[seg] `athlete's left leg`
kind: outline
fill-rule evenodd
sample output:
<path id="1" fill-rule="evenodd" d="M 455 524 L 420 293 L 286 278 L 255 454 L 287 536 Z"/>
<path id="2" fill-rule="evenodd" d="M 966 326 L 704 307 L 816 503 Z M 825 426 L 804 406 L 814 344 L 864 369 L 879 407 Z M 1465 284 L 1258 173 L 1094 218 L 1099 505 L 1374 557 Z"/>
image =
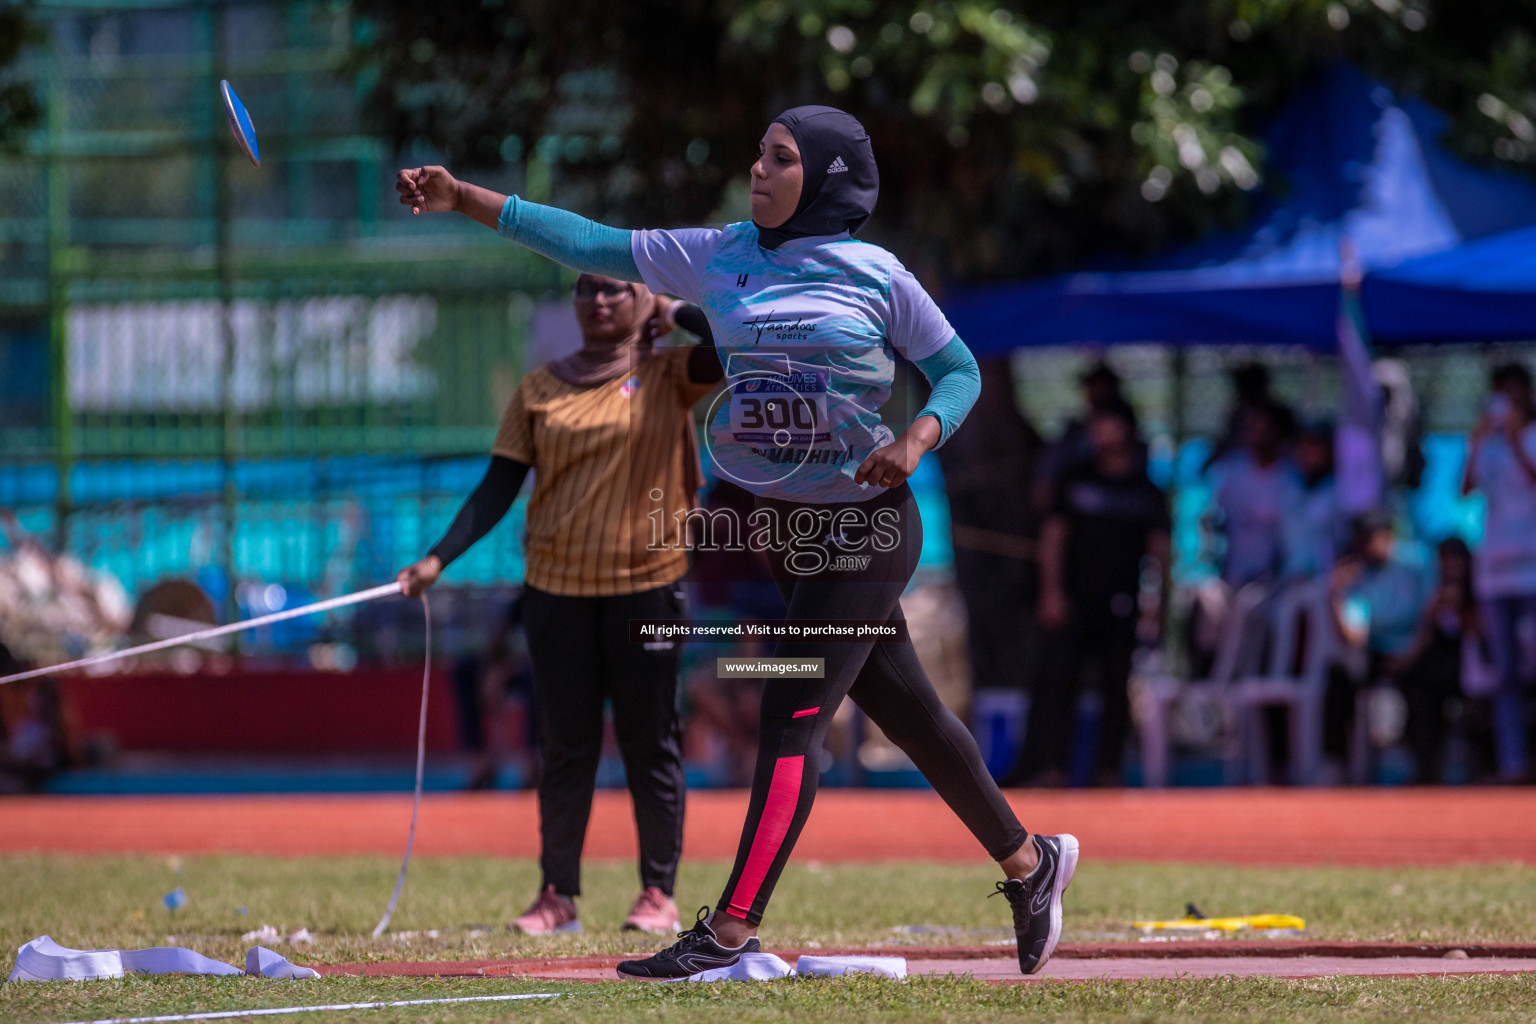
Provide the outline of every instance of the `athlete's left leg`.
<path id="1" fill-rule="evenodd" d="M 1026 845 L 1027 833 L 988 771 L 972 734 L 939 698 L 909 640 L 877 642 L 848 695 L 881 731 L 910 758 L 944 801 L 973 834 L 993 860 L 1003 863 L 1024 850 L 1023 862 L 1017 867 L 1025 873 L 1034 865 L 1034 850 Z M 890 621 L 903 621 L 899 606 Z"/>
<path id="2" fill-rule="evenodd" d="M 819 782 L 821 746 L 831 720 L 876 645 L 871 639 L 846 642 L 818 639 L 776 644 L 775 656 L 822 660 L 824 677 L 771 679 L 765 684 L 753 789 L 733 871 L 717 907 L 716 927 L 722 939 L 736 946 L 754 933 L 811 810 Z M 922 536 L 882 512 L 904 519 L 916 510 L 908 488 L 904 486 L 861 506 L 796 507 L 787 503 L 761 502 L 777 509 L 786 525 L 816 523 L 799 549 L 770 549 L 768 555 L 774 578 L 786 600 L 788 620 L 820 622 L 855 619 L 883 623 L 890 618 L 917 563 Z M 832 554 L 851 552 L 865 557 L 854 569 L 812 555 L 818 548 Z M 843 518 L 850 507 L 862 514 Z M 833 538 L 833 522 L 840 524 Z"/>
<path id="3" fill-rule="evenodd" d="M 717 907 L 717 931 L 734 945 L 754 932 L 811 810 L 818 787 L 823 743 L 831 720 L 875 644 L 871 641 L 841 642 L 820 640 L 805 642 L 779 642 L 773 652 L 776 658 L 821 659 L 824 677 L 768 679 L 764 689 L 752 793 L 733 871 Z M 789 619 L 821 621 L 860 618 L 885 619 L 902 591 L 900 583 L 830 582 L 798 581 L 789 602 Z"/>

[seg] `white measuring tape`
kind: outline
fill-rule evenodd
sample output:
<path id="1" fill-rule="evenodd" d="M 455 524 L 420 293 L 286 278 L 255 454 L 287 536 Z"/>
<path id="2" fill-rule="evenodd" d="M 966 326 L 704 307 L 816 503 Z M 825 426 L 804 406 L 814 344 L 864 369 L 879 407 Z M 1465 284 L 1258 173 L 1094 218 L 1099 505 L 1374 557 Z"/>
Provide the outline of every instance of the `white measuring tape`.
<path id="1" fill-rule="evenodd" d="M 306 615 L 315 614 L 402 593 L 399 581 L 255 618 L 187 633 L 119 651 L 108 652 L 53 666 L 0 677 L 0 685 L 64 672 L 179 646 L 188 645 Z M 431 662 L 431 624 L 430 607 L 424 591 L 421 597 L 425 626 L 425 645 L 414 793 L 411 819 L 404 856 L 394 889 L 385 912 L 372 934 L 377 939 L 386 929 L 396 908 L 411 857 L 424 782 L 424 761 Z"/>
<path id="2" fill-rule="evenodd" d="M 156 641 L 119 651 L 107 652 L 61 664 L 0 677 L 0 685 L 64 672 L 179 646 L 197 643 L 230 634 L 306 615 L 319 613 L 401 593 L 401 584 L 395 582 L 388 584 L 243 621 L 217 626 Z"/>
<path id="3" fill-rule="evenodd" d="M 462 1003 L 518 1001 L 559 997 L 560 993 L 529 993 L 428 999 L 404 1000 L 387 1002 L 347 1003 L 320 1005 L 304 1005 L 274 1008 L 257 1008 L 197 1013 L 136 1017 L 103 1018 L 92 1021 L 71 1022 L 71 1024 L 154 1024 L 160 1022 L 195 1021 L 298 1013 L 405 1007 Z"/>

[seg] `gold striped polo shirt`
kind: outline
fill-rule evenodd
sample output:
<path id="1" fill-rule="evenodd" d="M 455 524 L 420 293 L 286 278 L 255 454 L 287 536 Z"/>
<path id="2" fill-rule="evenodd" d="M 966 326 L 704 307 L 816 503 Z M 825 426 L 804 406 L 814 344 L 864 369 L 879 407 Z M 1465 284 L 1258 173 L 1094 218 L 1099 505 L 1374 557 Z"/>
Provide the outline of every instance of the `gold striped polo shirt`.
<path id="1" fill-rule="evenodd" d="M 542 591 L 565 596 L 608 596 L 633 593 L 675 582 L 687 573 L 688 559 L 677 516 L 697 503 L 687 484 L 698 479 L 696 447 L 685 443 L 685 430 L 693 431 L 691 406 L 716 386 L 689 381 L 687 347 L 657 350 L 628 375 L 587 388 L 562 381 L 545 367 L 530 372 L 519 382 L 500 424 L 492 453 L 532 465 L 535 475 L 526 516 L 527 547 L 525 583 Z"/>

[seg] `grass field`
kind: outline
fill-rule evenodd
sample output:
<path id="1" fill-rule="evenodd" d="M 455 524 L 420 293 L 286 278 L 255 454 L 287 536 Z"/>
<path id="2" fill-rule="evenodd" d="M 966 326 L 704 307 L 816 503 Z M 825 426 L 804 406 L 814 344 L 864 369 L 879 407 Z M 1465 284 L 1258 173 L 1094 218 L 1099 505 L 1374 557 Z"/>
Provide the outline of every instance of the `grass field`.
<path id="1" fill-rule="evenodd" d="M 1536 978 L 1237 980 L 993 986 L 962 980 L 791 982 L 757 986 L 575 986 L 493 979 L 452 980 L 333 978 L 306 984 L 203 978 L 135 978 L 101 983 L 0 985 L 0 1020 L 20 1024 L 245 1007 L 437 997 L 520 991 L 566 991 L 558 1001 L 307 1014 L 307 1020 L 702 1020 L 724 1014 L 731 1020 L 978 1021 L 1029 1018 L 1055 1020 L 1264 1020 L 1293 1015 L 1322 1020 L 1396 1019 L 1407 1013 L 1448 1020 L 1536 1020 Z M 428 857 L 413 864 L 391 937 L 370 939 L 397 866 L 386 858 L 80 857 L 27 855 L 0 857 L 0 945 L 9 950 L 42 933 L 75 948 L 179 944 L 238 964 L 250 943 L 239 936 L 266 923 L 286 933 L 303 926 L 316 936 L 313 945 L 269 944 L 303 964 L 646 952 L 659 940 L 617 930 L 637 884 L 630 864 L 594 863 L 585 871 L 584 934 L 541 941 L 507 934 L 501 925 L 524 907 L 538 883 L 536 867 L 527 861 Z M 1337 940 L 1499 942 L 1536 942 L 1536 868 L 1509 865 L 1435 868 L 1256 868 L 1087 863 L 1069 891 L 1066 942 L 1126 937 L 1130 919 L 1177 915 L 1190 900 L 1209 914 L 1283 912 L 1306 917 L 1311 938 Z M 978 945 L 1009 936 L 1002 900 L 986 901 L 993 877 L 985 865 L 905 864 L 872 866 L 792 864 L 781 883 L 763 935 L 765 946 Z M 723 863 L 687 863 L 678 886 L 683 913 L 714 898 L 727 870 Z M 167 911 L 159 898 L 178 886 L 189 896 L 182 910 Z"/>
<path id="2" fill-rule="evenodd" d="M 496 992 L 562 992 L 560 998 L 505 1004 L 475 1004 L 266 1017 L 261 1020 L 315 1022 L 441 1021 L 456 1024 L 515 1021 L 537 1024 L 731 1021 L 743 1024 L 806 1022 L 943 1022 L 949 1024 L 1118 1021 L 1159 1022 L 1360 1021 L 1512 1022 L 1536 1019 L 1536 979 L 1525 976 L 1453 978 L 1279 980 L 1273 979 L 1116 982 L 999 986 L 961 979 L 913 979 L 904 984 L 856 979 L 795 979 L 754 984 L 668 985 L 557 985 L 503 980 L 458 980 L 331 978 L 312 983 L 273 983 L 249 979 L 135 978 L 99 983 L 0 987 L 0 1018 L 15 1023 L 89 1020 L 126 1013 L 145 1015 L 253 1007 L 447 997 Z"/>

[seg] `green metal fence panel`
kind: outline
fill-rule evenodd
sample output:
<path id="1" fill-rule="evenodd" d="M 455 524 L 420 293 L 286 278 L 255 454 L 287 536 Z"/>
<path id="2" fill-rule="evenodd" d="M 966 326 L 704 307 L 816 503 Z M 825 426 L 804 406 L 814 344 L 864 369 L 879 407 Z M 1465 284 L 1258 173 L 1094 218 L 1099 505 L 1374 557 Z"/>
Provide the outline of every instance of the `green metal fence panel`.
<path id="1" fill-rule="evenodd" d="M 23 528 L 114 574 L 135 593 L 168 576 L 196 577 L 232 612 L 236 585 L 279 585 L 320 594 L 378 582 L 430 544 L 480 473 L 502 404 L 522 371 L 534 301 L 569 285 L 562 271 L 459 218 L 413 217 L 391 202 L 395 163 L 384 143 L 359 131 L 360 82 L 342 66 L 356 28 L 346 3 L 168 1 L 152 3 L 42 2 L 33 8 L 48 41 L 23 67 L 45 104 L 47 120 L 21 153 L 0 158 L 0 368 L 0 500 Z M 520 580 L 519 507 L 494 536 L 454 569 L 461 582 L 502 583 Z M 263 166 L 250 167 L 229 140 L 216 88 L 220 77 L 231 78 L 254 114 L 263 146 Z M 513 192 L 526 178 L 520 162 L 488 176 L 485 183 Z"/>

